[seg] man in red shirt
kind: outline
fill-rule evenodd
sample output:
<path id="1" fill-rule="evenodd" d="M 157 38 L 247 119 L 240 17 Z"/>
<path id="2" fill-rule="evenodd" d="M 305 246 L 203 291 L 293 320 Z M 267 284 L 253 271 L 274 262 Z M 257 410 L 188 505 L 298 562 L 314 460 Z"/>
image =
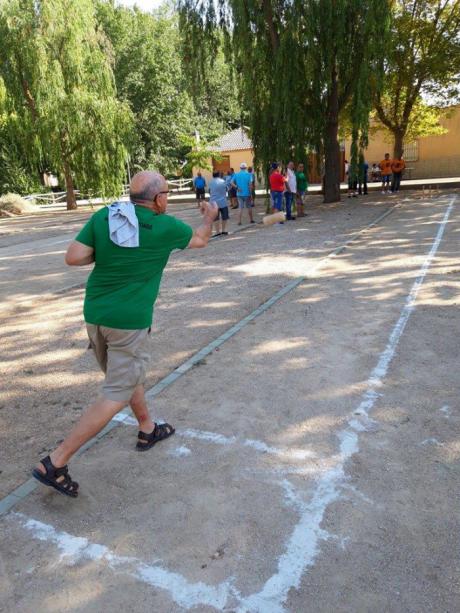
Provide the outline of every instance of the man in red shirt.
<path id="1" fill-rule="evenodd" d="M 281 174 L 280 170 L 280 166 L 277 162 L 273 162 L 271 166 L 271 172 L 269 176 L 270 189 L 271 193 L 272 201 L 272 212 L 274 213 L 282 210 L 283 197 L 283 193 L 285 190 L 285 186 L 286 178 Z"/>

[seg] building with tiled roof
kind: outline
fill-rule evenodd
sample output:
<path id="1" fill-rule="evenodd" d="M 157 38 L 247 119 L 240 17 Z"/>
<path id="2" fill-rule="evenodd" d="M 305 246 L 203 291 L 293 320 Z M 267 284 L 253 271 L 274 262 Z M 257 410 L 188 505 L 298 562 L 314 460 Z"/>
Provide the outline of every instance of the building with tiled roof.
<path id="1" fill-rule="evenodd" d="M 225 174 L 232 168 L 238 172 L 241 163 L 245 163 L 250 167 L 253 163 L 254 154 L 253 153 L 252 142 L 244 128 L 235 129 L 221 136 L 215 143 L 209 147 L 209 151 L 214 151 L 219 154 L 218 159 L 212 158 L 209 162 L 212 170 L 222 172 Z M 208 170 L 194 168 L 193 171 L 194 176 L 199 169 L 202 173 L 205 178 L 208 185 L 213 173 Z"/>
<path id="2" fill-rule="evenodd" d="M 252 142 L 244 128 L 237 128 L 226 134 L 221 137 L 218 140 L 215 145 L 211 146 L 209 150 L 221 152 L 234 151 L 248 150 L 252 151 Z"/>

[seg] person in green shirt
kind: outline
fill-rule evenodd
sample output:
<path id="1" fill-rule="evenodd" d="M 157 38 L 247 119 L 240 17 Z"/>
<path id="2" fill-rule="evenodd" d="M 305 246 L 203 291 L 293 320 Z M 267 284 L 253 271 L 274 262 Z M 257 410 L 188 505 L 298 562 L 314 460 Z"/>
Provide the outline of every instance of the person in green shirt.
<path id="1" fill-rule="evenodd" d="M 130 203 L 115 203 L 96 212 L 90 219 L 67 249 L 65 260 L 71 267 L 95 263 L 87 282 L 84 306 L 84 316 L 91 346 L 105 375 L 102 397 L 91 404 L 63 442 L 48 456 L 42 459 L 33 471 L 33 476 L 41 482 L 71 497 L 78 496 L 78 483 L 72 480 L 68 473 L 67 462 L 84 444 L 100 432 L 109 421 L 129 403 L 139 423 L 137 450 L 144 451 L 173 434 L 175 429 L 170 425 L 154 423 L 149 415 L 144 392 L 144 384 L 149 356 L 148 346 L 154 304 L 158 295 L 162 274 L 172 251 L 178 249 L 206 247 L 212 232 L 212 225 L 217 215 L 217 206 L 213 203 L 202 202 L 203 223 L 194 231 L 186 223 L 166 214 L 169 190 L 165 178 L 158 173 L 145 171 L 135 175 L 130 184 Z"/>
<path id="2" fill-rule="evenodd" d="M 306 175 L 304 169 L 304 163 L 299 163 L 297 167 L 296 175 L 297 183 L 296 201 L 297 211 L 297 217 L 301 217 L 305 216 L 304 209 L 304 196 L 308 189 L 308 183 Z"/>

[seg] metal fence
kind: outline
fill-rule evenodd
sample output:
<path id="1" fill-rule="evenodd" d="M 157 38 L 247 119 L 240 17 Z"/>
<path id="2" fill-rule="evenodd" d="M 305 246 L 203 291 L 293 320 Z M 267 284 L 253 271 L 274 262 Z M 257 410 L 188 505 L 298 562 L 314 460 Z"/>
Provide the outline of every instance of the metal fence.
<path id="1" fill-rule="evenodd" d="M 58 205 L 62 205 L 66 203 L 66 192 L 63 191 L 59 192 L 51 192 L 30 194 L 23 197 L 24 199 L 34 201 L 36 205 L 46 208 L 47 207 L 53 207 Z M 190 191 L 193 189 L 193 179 L 175 179 L 167 180 L 169 189 L 173 192 Z M 95 204 L 103 202 L 104 200 L 101 196 L 90 194 L 82 194 L 76 189 L 75 194 L 78 201 L 83 201 L 89 204 L 93 203 Z M 119 197 L 127 197 L 129 194 L 129 185 L 127 184 L 123 186 L 123 190 Z"/>
<path id="2" fill-rule="evenodd" d="M 193 179 L 192 178 L 188 179 L 179 179 L 167 180 L 169 188 L 173 191 L 189 191 L 193 189 Z"/>
<path id="3" fill-rule="evenodd" d="M 66 202 L 66 192 L 48 192 L 46 193 L 40 193 L 32 194 L 24 196 L 24 200 L 30 200 L 39 206 L 54 205 L 60 204 Z M 79 193 L 80 192 L 76 191 L 75 193 L 78 199 Z"/>

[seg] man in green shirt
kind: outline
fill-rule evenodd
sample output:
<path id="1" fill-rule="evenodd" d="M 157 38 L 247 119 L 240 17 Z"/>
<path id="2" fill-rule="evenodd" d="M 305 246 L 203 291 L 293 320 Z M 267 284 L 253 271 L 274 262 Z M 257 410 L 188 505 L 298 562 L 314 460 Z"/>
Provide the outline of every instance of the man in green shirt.
<path id="1" fill-rule="evenodd" d="M 297 217 L 301 217 L 305 216 L 304 209 L 304 196 L 308 189 L 308 183 L 306 175 L 304 171 L 304 163 L 299 163 L 297 167 L 296 175 L 297 185 L 296 201 L 297 213 Z"/>
<path id="2" fill-rule="evenodd" d="M 217 214 L 217 205 L 202 202 L 203 224 L 196 230 L 166 213 L 169 189 L 165 178 L 157 173 L 146 171 L 134 175 L 130 187 L 130 203 L 115 203 L 109 207 L 105 207 L 93 215 L 68 248 L 65 261 L 70 266 L 95 265 L 88 279 L 84 305 L 84 313 L 90 344 L 105 375 L 102 397 L 89 407 L 64 441 L 48 456 L 42 459 L 33 472 L 33 476 L 43 483 L 71 497 L 78 496 L 78 485 L 68 474 L 67 463 L 79 448 L 101 431 L 114 416 L 129 404 L 139 423 L 137 450 L 142 451 L 149 449 L 157 442 L 174 434 L 174 428 L 168 424 L 156 424 L 151 420 L 144 395 L 144 384 L 149 356 L 148 344 L 154 304 L 157 297 L 163 271 L 173 250 L 178 249 L 206 247 L 212 232 L 212 226 Z"/>

